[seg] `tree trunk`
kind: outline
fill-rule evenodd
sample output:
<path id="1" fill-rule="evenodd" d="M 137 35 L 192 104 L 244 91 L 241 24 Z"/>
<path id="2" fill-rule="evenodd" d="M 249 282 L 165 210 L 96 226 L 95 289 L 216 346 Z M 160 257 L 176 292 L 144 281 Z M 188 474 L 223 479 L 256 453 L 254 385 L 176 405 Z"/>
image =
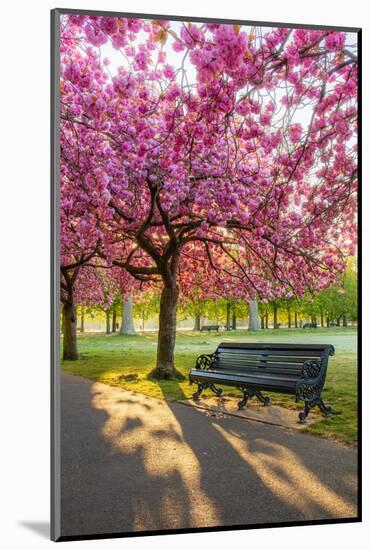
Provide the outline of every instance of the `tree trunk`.
<path id="1" fill-rule="evenodd" d="M 265 327 L 265 318 L 264 314 L 260 316 L 260 323 L 261 329 L 264 329 Z"/>
<path id="2" fill-rule="evenodd" d="M 266 313 L 265 318 L 265 328 L 268 329 L 269 327 L 269 315 L 270 314 Z"/>
<path id="3" fill-rule="evenodd" d="M 273 306 L 274 326 L 273 328 L 276 329 L 278 329 L 278 307 L 275 303 Z"/>
<path id="4" fill-rule="evenodd" d="M 130 295 L 123 301 L 122 306 L 122 318 L 120 330 L 120 334 L 135 334 L 135 331 L 133 319 L 133 302 L 132 295 Z"/>
<path id="5" fill-rule="evenodd" d="M 330 326 L 330 319 L 328 315 L 326 318 L 326 325 L 328 329 Z"/>
<path id="6" fill-rule="evenodd" d="M 77 318 L 74 303 L 70 301 L 63 304 L 63 326 L 64 330 L 63 337 L 63 360 L 75 360 L 79 359 L 79 355 L 77 345 L 77 337 L 76 333 L 77 327 Z"/>
<path id="7" fill-rule="evenodd" d="M 229 331 L 231 330 L 230 321 L 230 317 L 231 305 L 228 301 L 227 303 L 226 310 L 226 330 Z"/>
<path id="8" fill-rule="evenodd" d="M 150 377 L 161 379 L 172 379 L 177 378 L 184 379 L 183 375 L 175 369 L 174 362 L 174 351 L 176 336 L 176 310 L 178 298 L 178 291 L 176 287 L 164 286 L 161 294 L 159 320 L 158 342 L 156 367 L 150 372 Z"/>
<path id="9" fill-rule="evenodd" d="M 343 315 L 342 321 L 343 327 L 348 327 L 348 317 L 345 315 Z"/>
<path id="10" fill-rule="evenodd" d="M 237 320 L 235 311 L 233 309 L 232 316 L 232 330 L 236 330 L 237 328 Z"/>
<path id="11" fill-rule="evenodd" d="M 193 330 L 196 331 L 200 331 L 201 327 L 201 316 L 199 315 L 195 315 L 194 323 L 194 327 Z"/>
<path id="12" fill-rule="evenodd" d="M 298 315 L 296 310 L 294 313 L 294 324 L 295 328 L 298 328 Z"/>
<path id="13" fill-rule="evenodd" d="M 251 331 L 260 330 L 259 321 L 258 307 L 257 300 L 250 300 L 249 303 L 249 321 L 248 330 L 253 330 Z M 263 327 L 261 328 L 264 328 L 264 324 Z"/>
<path id="14" fill-rule="evenodd" d="M 106 334 L 109 334 L 110 332 L 110 314 L 108 309 L 105 313 L 106 317 Z"/>
<path id="15" fill-rule="evenodd" d="M 291 329 L 291 308 L 288 308 L 288 328 Z"/>
<path id="16" fill-rule="evenodd" d="M 320 318 L 321 326 L 323 329 L 324 325 L 324 313 L 322 307 L 320 310 Z"/>
<path id="17" fill-rule="evenodd" d="M 112 318 L 112 332 L 115 333 L 116 331 L 116 308 L 113 309 Z"/>
<path id="18" fill-rule="evenodd" d="M 340 317 L 338 317 L 336 322 L 336 326 L 339 327 L 340 327 Z"/>
<path id="19" fill-rule="evenodd" d="M 84 321 L 84 311 L 83 307 L 81 311 L 80 324 L 80 332 L 83 333 L 85 332 Z"/>

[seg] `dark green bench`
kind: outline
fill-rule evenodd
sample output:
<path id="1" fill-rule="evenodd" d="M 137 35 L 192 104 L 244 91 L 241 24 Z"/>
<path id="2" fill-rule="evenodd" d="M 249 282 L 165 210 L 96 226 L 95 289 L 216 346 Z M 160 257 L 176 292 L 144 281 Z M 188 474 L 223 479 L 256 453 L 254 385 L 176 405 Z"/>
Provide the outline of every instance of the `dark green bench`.
<path id="1" fill-rule="evenodd" d="M 304 424 L 311 408 L 318 406 L 327 417 L 331 414 L 331 407 L 323 402 L 321 395 L 325 381 L 329 355 L 334 355 L 335 351 L 332 345 L 309 344 L 221 343 L 213 354 L 201 355 L 197 358 L 195 367 L 190 371 L 189 382 L 198 384 L 198 390 L 192 395 L 196 401 L 204 390 L 209 388 L 218 396 L 222 396 L 222 389 L 216 386 L 219 385 L 236 387 L 243 392 L 243 398 L 238 404 L 239 409 L 244 408 L 248 399 L 255 396 L 267 406 L 270 399 L 260 392 L 264 391 L 295 395 L 296 401 L 304 401 L 304 410 L 299 413 L 299 422 Z"/>
<path id="2" fill-rule="evenodd" d="M 207 331 L 208 332 L 213 331 L 213 330 L 218 332 L 219 330 L 219 326 L 217 325 L 205 325 L 201 327 L 201 332 Z"/>

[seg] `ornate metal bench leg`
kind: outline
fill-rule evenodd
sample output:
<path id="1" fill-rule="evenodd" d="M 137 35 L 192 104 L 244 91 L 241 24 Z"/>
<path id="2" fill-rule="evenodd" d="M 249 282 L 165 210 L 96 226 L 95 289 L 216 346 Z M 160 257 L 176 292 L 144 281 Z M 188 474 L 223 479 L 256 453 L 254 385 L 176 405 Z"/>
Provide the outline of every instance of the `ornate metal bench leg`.
<path id="1" fill-rule="evenodd" d="M 270 404 L 270 400 L 268 396 L 264 396 L 259 390 L 255 390 L 254 392 L 256 396 L 264 405 L 264 406 L 268 406 Z"/>
<path id="2" fill-rule="evenodd" d="M 304 409 L 299 414 L 299 423 L 302 424 L 306 424 L 306 419 L 309 413 L 311 408 L 308 402 L 306 400 Z"/>
<path id="3" fill-rule="evenodd" d="M 322 398 L 319 398 L 318 403 L 318 405 L 322 413 L 327 417 L 331 416 L 332 414 L 332 409 L 330 405 L 325 404 Z"/>
<path id="4" fill-rule="evenodd" d="M 244 396 L 242 400 L 238 402 L 238 409 L 241 410 L 244 408 L 249 398 L 253 397 L 255 395 L 255 391 L 250 389 L 251 388 L 242 387 L 244 388 L 237 388 L 241 391 L 242 391 Z"/>
<path id="5" fill-rule="evenodd" d="M 212 384 L 209 386 L 212 391 L 218 396 L 216 397 L 221 397 L 223 391 L 222 388 L 216 388 L 214 384 Z"/>
<path id="6" fill-rule="evenodd" d="M 202 392 L 205 388 L 206 387 L 202 384 L 199 384 L 198 382 L 198 390 L 192 394 L 192 396 L 195 401 L 199 400 L 199 398 Z"/>
<path id="7" fill-rule="evenodd" d="M 249 397 L 248 393 L 244 392 L 244 396 L 243 399 L 238 402 L 238 409 L 240 410 L 244 409 L 246 404 Z"/>

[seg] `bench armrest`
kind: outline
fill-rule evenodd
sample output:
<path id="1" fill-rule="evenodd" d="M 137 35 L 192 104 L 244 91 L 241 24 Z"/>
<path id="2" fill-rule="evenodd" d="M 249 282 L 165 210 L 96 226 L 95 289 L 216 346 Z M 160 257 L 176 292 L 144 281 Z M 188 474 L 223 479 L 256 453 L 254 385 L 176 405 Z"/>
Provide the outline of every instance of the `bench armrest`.
<path id="1" fill-rule="evenodd" d="M 327 363 L 320 360 L 308 360 L 304 362 L 301 375 L 297 382 L 296 389 L 296 400 L 311 401 L 319 399 L 324 385 L 327 367 Z"/>
<path id="2" fill-rule="evenodd" d="M 211 353 L 213 354 L 203 354 L 198 357 L 196 361 L 196 366 L 195 364 L 196 369 L 203 369 L 205 370 L 211 368 L 214 362 L 215 358 L 215 353 Z"/>
<path id="3" fill-rule="evenodd" d="M 301 377 L 300 378 L 305 380 L 318 378 L 323 370 L 322 365 L 322 361 L 314 360 L 308 360 L 304 362 L 302 369 Z"/>

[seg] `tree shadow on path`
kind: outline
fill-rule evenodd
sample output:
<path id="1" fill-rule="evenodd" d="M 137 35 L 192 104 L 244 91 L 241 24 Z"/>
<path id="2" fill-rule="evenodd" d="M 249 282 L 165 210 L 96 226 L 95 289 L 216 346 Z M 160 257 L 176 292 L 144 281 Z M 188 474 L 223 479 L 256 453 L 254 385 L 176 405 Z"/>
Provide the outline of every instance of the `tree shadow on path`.
<path id="1" fill-rule="evenodd" d="M 191 407 L 152 398 L 67 375 L 62 384 L 62 526 L 64 535 L 160 530 L 295 521 L 355 516 L 354 478 L 357 466 L 354 451 L 311 436 L 230 417 L 216 418 Z M 349 480 L 342 484 L 340 477 Z"/>
<path id="2" fill-rule="evenodd" d="M 355 517 L 357 513 L 357 455 L 356 451 L 310 435 L 278 427 L 232 417 L 174 403 L 168 405 L 182 429 L 183 439 L 198 457 L 201 473 L 201 487 L 213 501 L 222 525 L 239 525 Z"/>

